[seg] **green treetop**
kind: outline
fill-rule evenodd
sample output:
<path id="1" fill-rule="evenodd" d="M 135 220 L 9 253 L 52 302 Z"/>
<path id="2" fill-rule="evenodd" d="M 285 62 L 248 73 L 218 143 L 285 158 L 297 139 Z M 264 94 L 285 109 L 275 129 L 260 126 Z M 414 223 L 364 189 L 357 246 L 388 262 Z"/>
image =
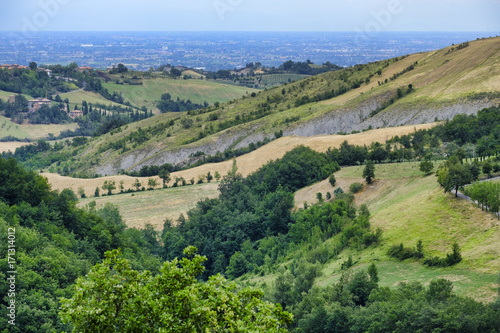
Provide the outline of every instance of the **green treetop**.
<path id="1" fill-rule="evenodd" d="M 148 271 L 140 272 L 131 269 L 128 260 L 120 258 L 120 250 L 107 252 L 104 262 L 93 267 L 86 277 L 77 279 L 75 295 L 70 299 L 62 299 L 61 316 L 65 322 L 71 322 L 79 332 L 263 332 L 287 332 L 285 325 L 292 322 L 292 315 L 282 310 L 280 303 L 275 305 L 262 300 L 263 292 L 256 289 L 247 288 L 237 291 L 235 283 L 229 283 L 220 275 L 213 276 L 206 282 L 199 282 L 196 277 L 204 271 L 203 263 L 207 257 L 195 255 L 196 248 L 190 246 L 183 251 L 185 255 L 192 258 L 175 259 L 169 262 L 165 262 L 158 275 L 154 276 Z"/>

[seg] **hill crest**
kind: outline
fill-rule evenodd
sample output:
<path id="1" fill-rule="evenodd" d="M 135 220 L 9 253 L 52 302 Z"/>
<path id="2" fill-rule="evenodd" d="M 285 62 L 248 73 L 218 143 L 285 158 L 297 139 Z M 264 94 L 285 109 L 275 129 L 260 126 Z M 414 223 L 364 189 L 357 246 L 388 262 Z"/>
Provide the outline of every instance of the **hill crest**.
<path id="1" fill-rule="evenodd" d="M 168 113 L 126 126 L 118 132 L 109 133 L 90 142 L 88 147 L 79 156 L 79 161 L 71 165 L 72 171 L 110 175 L 125 171 L 137 170 L 146 165 L 177 164 L 189 161 L 193 154 L 202 153 L 210 155 L 230 149 L 245 147 L 252 143 L 273 137 L 277 131 L 282 131 L 285 136 L 292 135 L 307 136 L 336 134 L 375 128 L 425 123 L 451 118 L 458 113 L 473 114 L 483 108 L 498 104 L 500 97 L 500 38 L 489 38 L 430 52 L 410 55 L 326 73 L 267 90 L 213 107 L 187 113 Z M 138 142 L 131 137 L 140 129 L 148 134 L 145 139 Z"/>

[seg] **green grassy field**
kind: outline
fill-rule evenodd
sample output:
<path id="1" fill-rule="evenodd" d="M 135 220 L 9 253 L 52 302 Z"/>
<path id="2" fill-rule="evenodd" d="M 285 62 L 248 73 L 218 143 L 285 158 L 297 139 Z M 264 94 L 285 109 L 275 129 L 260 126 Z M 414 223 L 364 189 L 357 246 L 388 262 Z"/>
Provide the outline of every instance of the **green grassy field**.
<path id="1" fill-rule="evenodd" d="M 500 239 L 500 225 L 493 215 L 482 211 L 469 202 L 444 193 L 438 185 L 434 175 L 424 176 L 418 169 L 418 163 L 377 165 L 376 172 L 377 182 L 359 195 L 360 202 L 366 202 L 372 214 L 371 223 L 374 228 L 380 227 L 384 232 L 384 245 L 378 248 L 366 250 L 360 261 L 367 264 L 371 259 L 380 262 L 380 275 L 385 277 L 382 284 L 392 285 L 401 280 L 428 282 L 439 277 L 448 278 L 453 281 L 458 292 L 486 301 L 491 301 L 495 294 L 495 280 L 500 268 L 500 250 L 498 246 Z M 461 246 L 463 261 L 455 266 L 446 268 L 429 268 L 419 263 L 410 261 L 401 262 L 391 259 L 385 254 L 389 246 L 402 243 L 408 247 L 414 247 L 420 238 L 423 242 L 426 257 L 437 256 L 443 257 L 451 250 L 451 246 L 455 241 Z M 339 178 L 345 175 L 361 174 L 362 167 L 355 167 L 338 173 Z"/>
<path id="2" fill-rule="evenodd" d="M 165 219 L 168 218 L 174 221 L 178 218 L 180 214 L 185 214 L 189 209 L 194 208 L 197 202 L 206 198 L 214 198 L 218 196 L 218 183 L 212 182 L 187 186 L 149 191 L 119 194 L 109 196 L 85 198 L 79 200 L 78 206 L 83 206 L 92 201 L 96 201 L 97 207 L 101 207 L 108 203 L 116 205 L 119 209 L 121 215 L 126 223 L 130 227 L 138 227 L 142 228 L 146 223 L 150 223 L 158 230 L 162 230 Z"/>
<path id="3" fill-rule="evenodd" d="M 403 281 L 410 282 L 415 280 L 427 285 L 433 279 L 443 278 L 452 281 L 456 292 L 486 302 L 492 302 L 497 295 L 497 276 L 500 270 L 500 224 L 493 215 L 482 211 L 469 202 L 444 193 L 437 183 L 434 175 L 425 176 L 418 169 L 418 163 L 376 165 L 376 181 L 354 197 L 356 205 L 367 204 L 371 213 L 370 223 L 372 228 L 381 228 L 383 232 L 383 240 L 380 246 L 367 248 L 363 250 L 346 249 L 336 258 L 323 265 L 321 276 L 315 280 L 317 285 L 326 286 L 338 282 L 342 274 L 341 265 L 351 254 L 355 263 L 353 270 L 366 269 L 372 261 L 377 265 L 381 286 L 393 287 Z M 425 257 L 437 256 L 442 257 L 451 251 L 451 246 L 455 241 L 461 246 L 463 261 L 454 266 L 444 268 L 428 267 L 421 262 L 413 259 L 401 261 L 389 257 L 386 252 L 390 246 L 403 243 L 405 247 L 415 247 L 419 239 L 423 241 Z M 338 184 L 355 181 L 363 182 L 362 174 L 363 166 L 344 168 L 335 174 Z M 269 286 L 275 277 L 274 273 L 263 277 L 247 276 L 242 279 L 258 284 L 265 282 Z M 309 202 L 314 202 L 315 191 L 311 191 Z M 333 241 L 327 240 L 326 245 Z"/>
<path id="4" fill-rule="evenodd" d="M 179 98 L 183 100 L 190 100 L 195 103 L 202 104 L 206 101 L 207 103 L 212 104 L 217 101 L 221 103 L 240 98 L 244 95 L 249 94 L 258 90 L 237 86 L 217 83 L 194 79 L 190 80 L 158 78 L 152 79 L 142 79 L 143 85 L 124 85 L 112 83 L 106 83 L 102 85 L 111 92 L 115 91 L 124 95 L 126 100 L 129 100 L 133 105 L 140 106 L 144 105 L 150 109 L 156 108 L 156 101 L 160 100 L 161 95 L 169 92 L 173 99 Z"/>
<path id="5" fill-rule="evenodd" d="M 97 103 L 103 104 L 107 106 L 111 104 L 112 105 L 119 105 L 123 106 L 123 105 L 112 102 L 106 99 L 99 94 L 91 92 L 80 90 L 79 91 L 69 92 L 70 93 L 59 94 L 63 101 L 67 97 L 70 102 L 70 107 L 72 111 L 77 104 L 79 109 L 81 109 L 82 101 L 86 101 L 87 103 L 91 103 L 95 105 Z"/>
<path id="6" fill-rule="evenodd" d="M 13 122 L 8 118 L 0 116 L 0 137 L 12 136 L 18 138 L 24 138 L 33 139 L 46 138 L 50 132 L 51 133 L 56 136 L 61 132 L 65 130 L 72 130 L 76 129 L 78 125 L 75 123 L 57 125 L 55 124 L 47 125 L 37 124 L 39 125 L 27 124 L 23 124 L 21 125 Z"/>

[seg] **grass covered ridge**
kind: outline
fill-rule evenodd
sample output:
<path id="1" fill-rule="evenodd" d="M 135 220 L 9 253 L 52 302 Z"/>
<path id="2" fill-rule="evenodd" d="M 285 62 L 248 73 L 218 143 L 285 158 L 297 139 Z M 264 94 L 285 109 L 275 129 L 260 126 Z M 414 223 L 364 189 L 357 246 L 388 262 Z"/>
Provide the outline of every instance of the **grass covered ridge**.
<path id="1" fill-rule="evenodd" d="M 82 163 L 79 171 L 92 168 L 87 162 L 99 159 L 99 165 L 109 165 L 119 159 L 131 158 L 137 161 L 134 165 L 122 165 L 123 170 L 146 163 L 154 154 L 150 152 L 162 153 L 183 148 L 197 148 L 201 150 L 219 140 L 234 139 L 242 140 L 249 135 L 272 137 L 278 130 L 292 130 L 333 112 L 357 112 L 352 118 L 362 120 L 357 109 L 361 105 L 387 105 L 387 107 L 378 111 L 377 117 L 405 118 L 405 110 L 416 110 L 454 105 L 462 101 L 500 97 L 500 70 L 496 63 L 500 55 L 500 38 L 491 38 L 470 42 L 468 47 L 452 51 L 452 47 L 436 51 L 410 55 L 325 73 L 281 86 L 254 93 L 249 89 L 199 80 L 143 79 L 144 86 L 107 84 L 108 90 L 121 91 L 126 99 L 138 104 L 159 99 L 162 93 L 169 92 L 173 97 L 188 98 L 195 102 L 202 102 L 195 99 L 196 93 L 183 91 L 186 85 L 199 85 L 199 95 L 212 94 L 217 101 L 223 97 L 210 90 L 212 86 L 227 89 L 243 89 L 234 97 L 246 97 L 221 104 L 219 108 L 211 107 L 196 112 L 159 115 L 124 128 L 122 132 L 114 135 L 106 135 L 91 144 L 95 147 L 119 141 L 139 128 L 146 130 L 151 127 L 168 123 L 176 118 L 174 125 L 138 144 L 126 142 L 125 152 L 111 148 L 103 159 L 96 150 L 89 147 L 84 155 L 78 157 Z M 406 91 L 411 83 L 412 91 L 396 99 L 398 89 Z M 187 128 L 180 123 L 186 117 L 192 124 Z M 393 104 L 386 104 L 393 97 Z M 145 157 L 136 160 L 138 154 Z"/>
<path id="2" fill-rule="evenodd" d="M 454 288 L 460 295 L 467 295 L 479 300 L 487 302 L 493 301 L 497 294 L 496 278 L 500 268 L 500 224 L 493 215 L 482 211 L 471 203 L 461 199 L 455 199 L 453 195 L 444 193 L 437 183 L 435 175 L 424 176 L 416 163 L 384 164 L 376 165 L 376 181 L 354 197 L 356 204 L 367 204 L 372 215 L 370 221 L 372 228 L 380 228 L 384 231 L 382 245 L 375 248 L 371 247 L 362 251 L 348 250 L 340 254 L 337 260 L 333 260 L 325 264 L 322 269 L 323 275 L 315 281 L 323 286 L 339 281 L 341 274 L 341 264 L 351 255 L 355 263 L 354 270 L 365 269 L 372 262 L 376 263 L 381 281 L 381 285 L 392 287 L 402 281 L 419 281 L 425 284 L 437 278 L 444 278 L 454 282 Z M 451 246 L 455 241 L 461 246 L 463 261 L 454 266 L 445 268 L 426 267 L 421 261 L 410 259 L 399 261 L 388 256 L 387 251 L 391 246 L 403 243 L 405 247 L 415 248 L 418 239 L 423 241 L 425 257 L 443 257 L 451 251 Z M 316 203 L 316 192 L 322 192 L 324 199 L 326 191 L 333 193 L 334 188 L 326 180 L 296 192 L 296 205 L 302 207 L 297 198 L 310 203 Z M 353 182 L 364 182 L 362 175 L 363 166 L 344 168 L 335 174 L 337 181 L 335 188 L 340 186 L 347 192 L 347 185 Z"/>

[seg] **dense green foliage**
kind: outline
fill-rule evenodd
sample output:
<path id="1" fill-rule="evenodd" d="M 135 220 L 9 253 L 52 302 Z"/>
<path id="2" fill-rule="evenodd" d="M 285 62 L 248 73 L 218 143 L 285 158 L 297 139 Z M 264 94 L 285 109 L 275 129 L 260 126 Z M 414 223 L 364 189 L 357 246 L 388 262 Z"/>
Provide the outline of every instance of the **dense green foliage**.
<path id="1" fill-rule="evenodd" d="M 27 118 L 31 124 L 59 124 L 65 122 L 71 122 L 73 121 L 68 115 L 63 105 L 59 104 L 60 105 L 54 105 L 50 107 L 44 104 L 40 109 L 35 112 L 28 114 Z"/>
<path id="2" fill-rule="evenodd" d="M 443 279 L 432 281 L 427 288 L 417 282 L 413 283 L 401 283 L 394 289 L 377 286 L 375 275 L 360 271 L 354 274 L 350 273 L 343 276 L 340 282 L 331 287 L 321 289 L 316 287 L 306 294 L 301 302 L 294 305 L 294 313 L 297 325 L 296 332 L 309 333 L 322 333 L 337 332 L 341 333 L 388 332 L 500 332 L 500 307 L 494 304 L 485 305 L 469 298 L 456 296 L 453 292 L 451 282 Z M 367 302 L 361 307 L 361 301 Z"/>
<path id="3" fill-rule="evenodd" d="M 489 151 L 488 147 L 488 143 L 493 142 L 497 142 L 496 140 L 500 139 L 500 107 L 494 107 L 481 110 L 475 115 L 468 115 L 458 114 L 451 121 L 447 121 L 444 125 L 436 127 L 432 131 L 445 141 L 453 141 L 460 145 L 467 143 L 479 143 L 478 155 L 482 156 L 486 153 L 492 154 L 495 151 Z"/>
<path id="4" fill-rule="evenodd" d="M 398 142 L 404 146 L 407 150 L 411 148 L 412 151 L 406 157 L 436 155 L 440 142 L 447 143 L 444 148 L 444 154 L 449 155 L 457 154 L 464 158 L 483 157 L 496 155 L 500 146 L 500 106 L 479 110 L 477 115 L 468 115 L 458 114 L 452 120 L 448 120 L 443 124 L 438 125 L 431 129 L 427 130 L 420 130 L 412 134 L 394 138 L 388 142 Z"/>
<path id="5" fill-rule="evenodd" d="M 7 160 L 0 158 L 0 293 L 2 297 L 0 303 L 0 327 L 4 328 L 9 327 L 9 332 L 71 331 L 71 325 L 61 323 L 57 314 L 59 306 L 57 301 L 62 297 L 71 297 L 74 291 L 73 284 L 78 277 L 85 275 L 89 268 L 102 259 L 105 251 L 121 247 L 126 257 L 130 259 L 134 268 L 141 269 L 157 270 L 160 264 L 157 258 L 150 254 L 143 232 L 133 229 L 126 229 L 116 207 L 107 206 L 99 210 L 91 207 L 85 210 L 76 208 L 77 198 L 71 190 L 64 190 L 60 193 L 52 192 L 45 178 L 21 168 L 14 159 Z M 5 297 L 8 287 L 6 276 L 8 270 L 7 249 L 7 228 L 15 228 L 15 248 L 16 285 L 15 298 L 17 315 L 15 328 L 7 323 L 7 304 L 12 298 Z"/>
<path id="6" fill-rule="evenodd" d="M 207 257 L 205 278 L 213 273 L 226 272 L 229 266 L 229 274 L 235 277 L 244 273 L 253 266 L 252 260 L 239 258 L 244 243 L 248 240 L 252 246 L 257 246 L 256 242 L 266 237 L 275 237 L 271 242 L 278 242 L 289 230 L 289 224 L 293 221 L 290 211 L 293 206 L 293 192 L 328 176 L 339 168 L 337 163 L 328 159 L 326 155 L 304 147 L 299 147 L 287 153 L 282 159 L 268 163 L 256 172 L 245 179 L 236 173 L 236 168 L 222 180 L 219 188 L 221 193 L 219 198 L 198 202 L 197 208 L 188 212 L 189 220 L 174 228 L 167 225 L 164 231 L 163 238 L 167 259 L 171 259 L 180 255 L 183 248 L 191 244 L 199 249 L 201 254 Z M 265 255 L 256 260 L 256 265 L 260 267 Z"/>
<path id="7" fill-rule="evenodd" d="M 60 164 L 61 161 L 68 161 L 72 155 L 68 150 L 62 148 L 69 147 L 75 148 L 77 152 L 82 148 L 84 144 L 88 142 L 88 138 L 82 137 L 77 137 L 60 142 L 56 142 L 53 146 L 43 140 L 38 141 L 29 145 L 17 148 L 14 153 L 10 152 L 4 152 L 0 155 L 4 158 L 9 158 L 13 157 L 27 169 L 32 170 L 39 170 L 53 163 Z M 66 165 L 58 167 L 57 171 L 61 174 L 65 175 L 69 175 L 70 169 L 68 168 L 69 162 L 66 162 Z"/>
<path id="8" fill-rule="evenodd" d="M 119 257 L 119 251 L 108 252 L 104 262 L 93 267 L 87 276 L 77 280 L 77 291 L 71 299 L 64 299 L 61 314 L 65 320 L 74 323 L 76 330 L 80 332 L 194 332 L 286 332 L 286 325 L 292 321 L 292 317 L 289 313 L 282 311 L 281 305 L 275 305 L 262 301 L 263 291 L 249 288 L 237 291 L 235 283 L 228 283 L 221 275 L 213 276 L 205 283 L 200 283 L 196 278 L 204 269 L 202 263 L 207 259 L 194 253 L 196 248 L 190 247 L 184 250 L 184 255 L 195 256 L 191 259 L 185 258 L 164 263 L 155 277 L 148 271 L 139 272 L 131 269 L 129 262 Z"/>
<path id="9" fill-rule="evenodd" d="M 71 90 L 71 86 L 68 82 L 61 78 L 57 78 L 53 75 L 51 78 L 45 71 L 34 68 L 32 69 L 0 69 L 0 90 L 11 92 L 17 94 L 24 94 L 33 96 L 34 98 L 43 97 L 54 94 L 58 92 L 67 92 Z M 82 80 L 84 75 L 73 70 L 69 72 L 75 79 L 75 83 L 78 84 L 78 79 Z M 52 74 L 57 74 L 57 72 Z"/>
<path id="10" fill-rule="evenodd" d="M 281 304 L 286 311 L 293 313 L 295 320 L 287 329 L 299 332 L 431 331 L 443 327 L 449 332 L 478 331 L 498 332 L 499 306 L 485 305 L 452 295 L 450 283 L 444 280 L 434 281 L 427 289 L 417 284 L 403 284 L 394 290 L 378 287 L 378 272 L 373 264 L 367 272 L 346 272 L 338 283 L 324 288 L 314 287 L 314 281 L 321 273 L 321 265 L 337 257 L 344 248 L 361 249 L 381 242 L 381 231 L 370 232 L 369 211 L 363 204 L 357 211 L 352 204 L 352 196 L 337 192 L 335 199 L 291 214 L 293 191 L 328 177 L 339 168 L 332 154 L 317 153 L 306 147 L 299 147 L 286 154 L 282 159 L 270 162 L 246 179 L 237 174 L 236 163 L 220 184 L 220 198 L 198 202 L 197 208 L 188 212 L 189 220 L 179 219 L 179 226 L 173 228 L 167 220 L 162 236 L 163 244 L 158 241 L 157 234 L 151 226 L 142 231 L 126 229 L 116 209 L 108 206 L 98 212 L 92 205 L 85 210 L 75 208 L 76 196 L 67 189 L 60 193 L 50 192 L 46 180 L 31 172 L 24 171 L 14 160 L 0 160 L 0 199 L 0 229 L 16 227 L 18 274 L 19 284 L 17 298 L 19 332 L 68 331 L 75 325 L 79 331 L 143 331 L 161 329 L 175 331 L 175 325 L 186 325 L 179 330 L 197 332 L 205 328 L 244 332 L 256 325 L 253 331 L 272 330 L 287 322 L 289 317 L 280 308 L 261 301 L 262 293 L 248 289 L 239 290 L 214 273 L 222 273 L 232 279 L 250 272 L 261 274 L 279 271 L 276 280 L 265 288 L 265 299 Z M 86 278 L 78 280 L 79 289 L 74 290 L 73 283 L 103 258 L 103 252 L 120 247 L 131 264 L 117 256 L 118 252 L 110 253 L 103 263 L 94 267 Z M 197 246 L 205 257 L 177 260 L 189 244 Z M 444 260 L 452 264 L 461 260 L 460 250 L 457 245 Z M 61 322 L 57 315 L 58 301 L 66 297 L 61 313 L 67 322 Z M 157 273 L 160 263 L 151 253 L 170 260 Z M 177 307 L 179 298 L 188 299 L 190 306 Z M 6 326 L 5 303 L 2 303 L 1 314 Z M 201 274 L 206 283 L 198 283 L 195 277 Z M 351 262 L 342 266 L 347 270 L 353 263 L 350 256 Z M 207 268 L 204 272 L 201 264 L 204 260 Z M 5 246 L 0 249 L 4 259 Z M 159 295 L 157 301 L 149 295 Z M 185 318 L 181 323 L 173 318 Z M 4 282 L 0 291 L 7 290 Z M 260 312 L 253 312 L 257 304 Z"/>

